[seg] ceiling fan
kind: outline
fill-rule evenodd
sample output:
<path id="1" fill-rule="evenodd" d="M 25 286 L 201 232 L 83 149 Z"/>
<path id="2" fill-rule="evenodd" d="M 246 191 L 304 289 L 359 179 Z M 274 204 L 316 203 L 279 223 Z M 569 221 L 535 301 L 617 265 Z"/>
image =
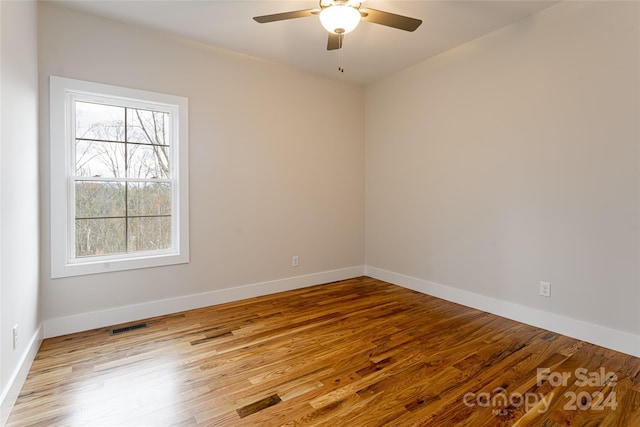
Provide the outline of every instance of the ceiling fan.
<path id="1" fill-rule="evenodd" d="M 320 9 L 310 9 L 279 13 L 269 15 L 259 16 L 252 18 L 259 23 L 265 23 L 311 16 L 319 16 L 322 25 L 329 33 L 327 50 L 334 50 L 342 48 L 343 36 L 356 28 L 360 20 L 412 32 L 416 30 L 421 24 L 422 20 L 368 8 L 362 8 L 363 0 L 359 1 L 349 0 L 319 0 Z"/>

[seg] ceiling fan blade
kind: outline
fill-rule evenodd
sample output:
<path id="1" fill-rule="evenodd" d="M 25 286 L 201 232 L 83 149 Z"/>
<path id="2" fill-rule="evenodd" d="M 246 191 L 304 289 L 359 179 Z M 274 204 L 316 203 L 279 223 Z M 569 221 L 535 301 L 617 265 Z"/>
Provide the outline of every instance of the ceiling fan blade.
<path id="1" fill-rule="evenodd" d="M 305 17 L 317 15 L 318 11 L 315 9 L 306 9 L 308 10 L 303 10 L 287 12 L 268 15 L 253 17 L 254 20 L 259 23 L 266 23 L 285 20 Z"/>
<path id="2" fill-rule="evenodd" d="M 399 15 L 374 9 L 365 8 L 360 10 L 362 18 L 360 19 L 363 21 L 375 23 L 411 32 L 416 30 L 421 24 L 422 20 Z"/>
<path id="3" fill-rule="evenodd" d="M 338 35 L 333 33 L 329 33 L 328 35 L 327 50 L 336 50 L 341 48 L 342 46 L 343 36 Z"/>

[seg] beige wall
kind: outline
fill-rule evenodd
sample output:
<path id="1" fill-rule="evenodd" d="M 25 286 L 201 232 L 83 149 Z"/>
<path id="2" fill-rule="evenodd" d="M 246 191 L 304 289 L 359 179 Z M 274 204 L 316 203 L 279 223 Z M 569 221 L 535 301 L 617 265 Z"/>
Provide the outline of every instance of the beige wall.
<path id="1" fill-rule="evenodd" d="M 566 2 L 373 84 L 365 89 L 305 74 L 264 61 L 45 4 L 40 7 L 40 56 L 42 216 L 42 313 L 45 320 L 190 295 L 355 266 L 366 265 L 478 295 L 638 335 L 640 331 L 640 195 L 638 153 L 640 101 L 638 3 Z M 190 99 L 191 263 L 187 265 L 51 280 L 49 275 L 48 180 L 48 78 L 51 74 L 186 96 Z M 552 282 L 552 299 L 538 297 L 539 281 Z M 291 255 L 300 255 L 301 266 L 295 269 L 290 266 Z"/>
<path id="2" fill-rule="evenodd" d="M 639 4 L 635 2 L 566 2 L 366 87 L 366 265 L 407 276 L 639 335 L 640 279 L 639 125 L 640 121 Z M 552 283 L 552 299 L 538 297 L 539 281 Z"/>
<path id="3" fill-rule="evenodd" d="M 24 367 L 22 361 L 29 352 L 38 347 L 40 319 L 39 309 L 38 164 L 38 95 L 37 60 L 37 18 L 35 2 L 0 2 L 1 55 L 0 60 L 0 131 L 0 180 L 1 184 L 0 217 L 0 313 L 0 338 L 1 404 L 0 425 L 5 421 L 21 387 L 21 381 L 30 365 L 30 360 Z M 13 344 L 12 327 L 18 324 L 18 340 L 15 350 Z"/>
<path id="4" fill-rule="evenodd" d="M 42 187 L 42 313 L 45 320 L 268 281 L 364 265 L 364 183 L 363 88 L 317 77 L 242 55 L 41 3 L 39 13 Z M 190 264 L 50 280 L 49 192 L 48 75 L 54 75 L 189 97 L 190 169 Z M 300 267 L 291 268 L 291 256 L 299 255 Z"/>

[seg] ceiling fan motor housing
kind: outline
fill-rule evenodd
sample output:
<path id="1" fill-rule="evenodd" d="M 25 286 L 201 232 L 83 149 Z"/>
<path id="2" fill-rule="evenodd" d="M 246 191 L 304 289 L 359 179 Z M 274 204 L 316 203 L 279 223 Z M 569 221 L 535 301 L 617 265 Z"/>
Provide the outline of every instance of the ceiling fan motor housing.
<path id="1" fill-rule="evenodd" d="M 321 9 L 324 9 L 331 6 L 342 5 L 350 6 L 351 7 L 359 10 L 362 4 L 362 1 L 346 0 L 320 0 L 319 3 Z"/>

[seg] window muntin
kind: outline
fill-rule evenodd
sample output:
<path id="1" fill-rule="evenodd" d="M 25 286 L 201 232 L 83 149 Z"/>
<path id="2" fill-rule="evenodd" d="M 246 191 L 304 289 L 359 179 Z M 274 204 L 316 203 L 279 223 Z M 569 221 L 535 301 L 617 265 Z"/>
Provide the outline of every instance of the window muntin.
<path id="1" fill-rule="evenodd" d="M 186 98 L 61 78 L 51 76 L 51 147 L 52 197 L 52 277 L 57 277 L 188 262 L 188 241 L 187 106 Z"/>

